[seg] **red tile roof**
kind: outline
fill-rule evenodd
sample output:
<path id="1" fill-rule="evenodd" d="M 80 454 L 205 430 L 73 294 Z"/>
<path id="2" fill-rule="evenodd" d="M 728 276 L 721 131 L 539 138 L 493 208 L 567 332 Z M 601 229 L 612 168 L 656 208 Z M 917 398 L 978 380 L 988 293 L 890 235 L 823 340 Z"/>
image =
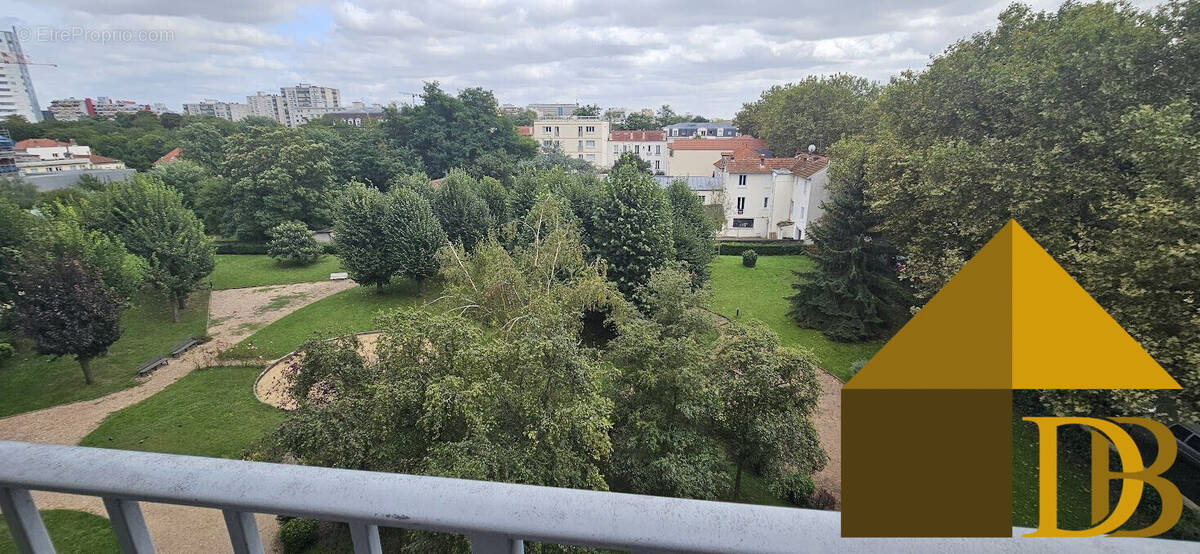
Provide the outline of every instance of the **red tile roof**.
<path id="1" fill-rule="evenodd" d="M 40 138 L 32 138 L 19 141 L 14 145 L 14 149 L 23 150 L 30 148 L 43 148 L 60 146 L 64 147 L 73 145 L 70 143 L 57 141 L 52 139 Z"/>
<path id="2" fill-rule="evenodd" d="M 516 128 L 519 135 L 526 136 L 532 136 L 533 133 L 532 126 L 517 126 Z"/>
<path id="3" fill-rule="evenodd" d="M 649 142 L 660 142 L 665 140 L 665 133 L 660 130 L 615 130 L 610 132 L 610 141 L 626 141 Z"/>
<path id="4" fill-rule="evenodd" d="M 748 148 L 742 147 L 734 151 L 730 157 L 724 157 L 713 164 L 719 169 L 723 169 L 730 174 L 753 174 L 770 173 L 776 170 L 785 170 L 802 177 L 807 178 L 828 166 L 829 158 L 821 155 L 802 153 L 794 157 L 782 158 L 766 157 Z"/>
<path id="5" fill-rule="evenodd" d="M 673 150 L 708 150 L 731 151 L 744 147 L 753 150 L 766 150 L 767 146 L 764 140 L 752 137 L 745 136 L 732 138 L 710 138 L 678 139 L 669 144 L 669 148 Z"/>
<path id="6" fill-rule="evenodd" d="M 119 160 L 93 154 L 89 155 L 90 163 L 97 164 L 120 163 L 120 160 Z"/>
<path id="7" fill-rule="evenodd" d="M 176 147 L 164 155 L 154 162 L 154 165 L 157 165 L 176 161 L 181 153 L 181 148 Z"/>

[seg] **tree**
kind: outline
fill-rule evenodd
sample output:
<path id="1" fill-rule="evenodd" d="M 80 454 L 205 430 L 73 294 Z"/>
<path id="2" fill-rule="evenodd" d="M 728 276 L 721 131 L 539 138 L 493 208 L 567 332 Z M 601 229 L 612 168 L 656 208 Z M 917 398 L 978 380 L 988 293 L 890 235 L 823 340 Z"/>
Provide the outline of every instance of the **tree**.
<path id="1" fill-rule="evenodd" d="M 29 222 L 33 236 L 25 247 L 23 258 L 32 263 L 40 259 L 48 262 L 61 258 L 74 259 L 98 271 L 103 285 L 115 299 L 123 303 L 133 296 L 142 286 L 147 277 L 149 270 L 146 260 L 128 251 L 120 238 L 100 231 L 85 229 L 79 207 L 59 204 L 53 210 L 44 210 L 42 219 Z"/>
<path id="2" fill-rule="evenodd" d="M 720 442 L 709 431 L 720 409 L 717 386 L 712 380 L 711 353 L 703 337 L 712 332 L 712 318 L 704 309 L 708 300 L 704 292 L 692 289 L 690 275 L 677 268 L 667 268 L 654 272 L 646 286 L 639 292 L 650 316 L 629 318 L 618 324 L 618 337 L 608 345 L 607 355 L 617 368 L 608 390 L 614 401 L 612 438 L 613 454 L 608 476 L 614 489 L 642 494 L 711 499 L 723 497 L 728 491 L 728 473 Z"/>
<path id="3" fill-rule="evenodd" d="M 743 472 L 751 469 L 766 478 L 777 492 L 783 495 L 796 476 L 807 476 L 823 468 L 827 459 L 811 421 L 820 390 L 816 375 L 816 362 L 810 353 L 781 347 L 778 336 L 761 322 L 751 319 L 749 323 L 733 323 L 725 328 L 717 343 L 715 358 L 718 395 L 722 403 L 718 431 L 725 441 L 736 468 L 731 498 L 735 500 L 740 496 Z"/>
<path id="4" fill-rule="evenodd" d="M 661 129 L 657 119 L 653 116 L 638 112 L 627 114 L 622 123 L 615 126 L 621 130 L 646 130 Z"/>
<path id="5" fill-rule="evenodd" d="M 327 146 L 307 138 L 299 132 L 278 126 L 271 128 L 251 128 L 244 133 L 230 137 L 223 172 L 230 184 L 225 231 L 241 240 L 259 241 L 265 238 L 266 231 L 285 221 L 295 220 L 304 222 L 311 228 L 321 228 L 330 222 L 329 200 L 336 187 L 333 176 L 333 166 Z"/>
<path id="6" fill-rule="evenodd" d="M 864 78 L 846 74 L 837 74 L 826 77 L 811 76 L 800 82 L 774 87 L 764 92 L 759 100 L 744 105 L 733 121 L 742 132 L 764 139 L 777 154 L 789 156 L 806 150 L 809 144 L 815 145 L 819 151 L 824 151 L 843 137 L 858 134 L 867 130 L 873 116 L 870 105 L 881 89 L 878 85 Z"/>
<path id="7" fill-rule="evenodd" d="M 707 282 L 710 273 L 709 266 L 715 253 L 715 238 L 716 229 L 699 196 L 681 180 L 676 180 L 671 183 L 666 192 L 672 215 L 672 237 L 674 245 L 675 257 L 690 275 L 694 286 L 700 286 Z"/>
<path id="8" fill-rule="evenodd" d="M 20 273 L 19 269 L 22 252 L 33 237 L 33 218 L 27 210 L 21 208 L 9 198 L 0 195 L 0 308 L 8 305 L 15 299 L 15 283 Z M 5 312 L 0 309 L 0 317 Z"/>
<path id="9" fill-rule="evenodd" d="M 35 203 L 38 191 L 35 185 L 26 181 L 19 176 L 14 175 L 10 176 L 0 177 L 0 198 L 7 198 L 19 207 L 23 209 L 29 209 L 33 207 Z"/>
<path id="10" fill-rule="evenodd" d="M 185 159 L 194 161 L 211 170 L 216 170 L 220 168 L 225 156 L 223 135 L 215 126 L 207 122 L 201 121 L 187 124 L 178 131 L 178 145 L 181 149 L 181 156 Z"/>
<path id="11" fill-rule="evenodd" d="M 648 174 L 652 174 L 649 162 L 641 158 L 638 154 L 631 152 L 623 152 L 613 164 L 614 169 L 619 166 L 626 165 L 630 166 L 640 172 Z"/>
<path id="12" fill-rule="evenodd" d="M 486 236 L 493 223 L 487 204 L 478 194 L 479 184 L 462 170 L 452 170 L 436 190 L 432 202 L 432 208 L 449 240 L 461 244 L 469 251 Z"/>
<path id="13" fill-rule="evenodd" d="M 283 263 L 302 265 L 310 265 L 318 260 L 322 253 L 321 245 L 317 243 L 308 227 L 304 223 L 297 221 L 290 221 L 279 224 L 269 232 L 271 238 L 268 244 L 268 255 Z"/>
<path id="14" fill-rule="evenodd" d="M 207 186 L 207 181 L 213 178 L 203 166 L 188 160 L 176 160 L 176 161 L 156 166 L 151 170 L 150 174 L 169 187 L 180 193 L 184 206 L 194 210 L 197 206 L 197 199 L 200 189 Z"/>
<path id="15" fill-rule="evenodd" d="M 593 216 L 593 241 L 596 252 L 608 262 L 609 277 L 627 297 L 647 282 L 652 271 L 662 266 L 674 256 L 670 208 L 664 193 L 651 176 L 644 174 L 629 166 L 622 166 L 615 169 L 607 178 L 601 190 Z"/>
<path id="16" fill-rule="evenodd" d="M 792 306 L 789 314 L 800 326 L 818 329 L 831 339 L 838 341 L 858 341 L 886 337 L 907 319 L 910 298 L 899 281 L 894 261 L 895 251 L 878 233 L 879 217 L 868 210 L 864 200 L 866 144 L 856 141 L 842 141 L 833 149 L 829 183 L 832 191 L 830 200 L 821 204 L 824 214 L 808 231 L 815 247 L 813 271 L 796 272 L 802 281 L 792 286 L 798 292 L 789 298 Z"/>
<path id="17" fill-rule="evenodd" d="M 656 127 L 660 128 L 686 121 L 691 117 L 678 115 L 669 105 L 663 104 L 656 113 Z"/>
<path id="18" fill-rule="evenodd" d="M 377 189 L 367 187 L 358 182 L 352 184 L 339 194 L 333 208 L 334 232 L 334 246 L 342 266 L 353 280 L 363 286 L 374 285 L 379 288 L 389 283 L 397 268 L 382 238 L 387 235 L 386 228 L 389 218 L 390 208 L 388 198 Z"/>
<path id="19" fill-rule="evenodd" d="M 119 237 L 131 253 L 138 255 L 148 262 L 148 282 L 172 296 L 173 320 L 178 321 L 179 310 L 185 308 L 187 298 L 215 268 L 215 250 L 212 239 L 205 235 L 203 225 L 192 212 L 183 206 L 181 195 L 152 177 L 137 175 L 126 181 L 112 184 L 94 197 L 88 206 L 86 221 L 94 228 Z"/>
<path id="20" fill-rule="evenodd" d="M 498 179 L 488 176 L 482 176 L 477 182 L 476 193 L 484 202 L 488 209 L 490 220 L 494 226 L 509 221 L 508 206 L 508 192 Z"/>
<path id="21" fill-rule="evenodd" d="M 439 265 L 436 255 L 439 249 L 447 245 L 448 240 L 427 200 L 418 193 L 410 189 L 398 188 L 389 193 L 391 210 L 386 220 L 386 233 L 385 238 L 390 251 L 390 257 L 396 262 L 396 273 L 420 283 L 438 272 Z"/>
<path id="22" fill-rule="evenodd" d="M 591 105 L 585 105 L 575 108 L 572 113 L 573 116 L 592 116 L 596 117 L 600 116 L 600 109 L 598 105 L 593 104 Z"/>
<path id="23" fill-rule="evenodd" d="M 24 334 L 32 339 L 39 354 L 55 356 L 73 355 L 80 364 L 87 385 L 94 384 L 89 361 L 105 352 L 121 335 L 120 321 L 121 303 L 102 283 L 100 271 L 70 257 L 61 257 L 45 263 L 28 267 L 19 284 L 20 296 L 16 306 L 18 327 Z"/>

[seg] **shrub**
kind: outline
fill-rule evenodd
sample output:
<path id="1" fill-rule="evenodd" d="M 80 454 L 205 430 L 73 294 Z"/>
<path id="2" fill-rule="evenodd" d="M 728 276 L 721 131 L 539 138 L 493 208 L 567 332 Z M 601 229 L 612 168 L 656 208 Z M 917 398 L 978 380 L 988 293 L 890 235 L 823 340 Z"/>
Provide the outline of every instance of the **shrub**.
<path id="1" fill-rule="evenodd" d="M 853 362 L 850 366 L 849 371 L 849 375 L 847 379 L 852 378 L 869 362 L 865 359 L 860 359 Z"/>
<path id="2" fill-rule="evenodd" d="M 822 487 L 812 498 L 809 507 L 813 509 L 826 510 L 835 510 L 837 502 L 833 495 L 827 490 Z"/>
<path id="3" fill-rule="evenodd" d="M 15 349 L 12 344 L 0 342 L 0 363 L 14 356 L 15 354 Z"/>
<path id="4" fill-rule="evenodd" d="M 786 501 L 797 506 L 808 506 L 812 500 L 816 487 L 814 482 L 811 476 L 800 473 L 794 473 L 774 484 L 775 491 Z"/>
<path id="5" fill-rule="evenodd" d="M 267 245 L 263 243 L 232 241 L 215 241 L 216 254 L 229 255 L 264 255 L 268 253 Z"/>
<path id="6" fill-rule="evenodd" d="M 281 524 L 279 531 L 279 538 L 285 554 L 298 554 L 319 540 L 318 525 L 318 520 L 299 518 L 293 518 Z"/>
<path id="7" fill-rule="evenodd" d="M 747 250 L 755 250 L 758 255 L 763 256 L 790 255 L 806 255 L 811 254 L 811 246 L 800 241 L 788 240 L 779 240 L 767 241 L 716 241 L 717 255 L 738 255 Z"/>
<path id="8" fill-rule="evenodd" d="M 267 248 L 269 255 L 277 260 L 288 263 L 306 265 L 314 263 L 319 259 L 323 251 L 321 246 L 314 239 L 306 224 L 298 221 L 287 221 L 272 228 L 270 232 L 271 238 Z"/>
<path id="9" fill-rule="evenodd" d="M 758 255 L 756 251 L 752 249 L 742 251 L 742 265 L 746 267 L 755 267 L 757 261 Z"/>

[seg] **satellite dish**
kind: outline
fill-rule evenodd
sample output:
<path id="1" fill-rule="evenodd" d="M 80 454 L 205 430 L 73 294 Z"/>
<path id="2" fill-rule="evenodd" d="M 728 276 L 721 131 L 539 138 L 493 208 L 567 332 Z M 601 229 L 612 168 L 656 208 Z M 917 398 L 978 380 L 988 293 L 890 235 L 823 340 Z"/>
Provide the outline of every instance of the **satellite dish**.
<path id="1" fill-rule="evenodd" d="M 811 154 L 815 153 L 816 148 L 815 144 L 810 144 L 808 147 L 808 152 Z"/>

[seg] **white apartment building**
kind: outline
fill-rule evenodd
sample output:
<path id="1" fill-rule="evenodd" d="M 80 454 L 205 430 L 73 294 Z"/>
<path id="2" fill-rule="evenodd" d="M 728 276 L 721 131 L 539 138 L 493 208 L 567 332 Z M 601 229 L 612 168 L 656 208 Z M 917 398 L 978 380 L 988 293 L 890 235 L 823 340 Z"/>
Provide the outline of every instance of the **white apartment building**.
<path id="1" fill-rule="evenodd" d="M 537 104 L 528 104 L 527 109 L 537 112 L 537 118 L 556 118 L 573 116 L 574 110 L 579 107 L 578 103 L 537 103 Z"/>
<path id="2" fill-rule="evenodd" d="M 42 114 L 19 40 L 15 26 L 9 31 L 0 31 L 0 120 L 10 116 L 19 115 L 31 122 L 39 122 L 43 119 Z"/>
<path id="3" fill-rule="evenodd" d="M 310 120 L 318 119 L 329 113 L 333 113 L 344 110 L 341 104 L 340 92 L 337 88 L 324 87 L 301 83 L 295 86 L 287 87 L 281 87 L 280 91 L 286 106 L 287 118 L 280 121 L 290 127 L 297 127 Z"/>
<path id="4" fill-rule="evenodd" d="M 209 116 L 230 121 L 238 121 L 251 115 L 250 105 L 246 104 L 233 102 L 226 102 L 210 99 L 206 99 L 198 103 L 187 103 L 183 104 L 183 109 L 184 115 L 199 116 Z"/>
<path id="5" fill-rule="evenodd" d="M 41 138 L 21 140 L 14 145 L 16 166 L 22 176 L 38 175 L 70 171 L 126 169 L 123 161 L 92 154 L 89 146 Z"/>
<path id="6" fill-rule="evenodd" d="M 56 120 L 63 121 L 74 121 L 91 115 L 95 115 L 95 108 L 90 98 L 78 99 L 73 97 L 65 99 L 57 99 L 52 101 L 50 105 L 49 110 Z"/>
<path id="7" fill-rule="evenodd" d="M 531 135 L 544 151 L 558 147 L 567 155 L 588 161 L 598 168 L 608 169 L 616 159 L 609 156 L 610 123 L 596 116 L 564 116 L 551 118 L 539 118 L 533 123 Z"/>
<path id="8" fill-rule="evenodd" d="M 286 125 L 289 120 L 288 111 L 286 106 L 286 102 L 283 96 L 279 94 L 266 93 L 258 90 L 254 96 L 247 96 L 247 104 L 250 110 L 250 115 L 269 118 Z"/>
<path id="9" fill-rule="evenodd" d="M 615 163 L 620 156 L 627 152 L 631 152 L 648 163 L 652 172 L 656 174 L 666 174 L 668 167 L 667 161 L 669 152 L 664 132 L 653 130 L 617 130 L 610 132 L 609 142 L 610 146 L 611 162 Z"/>
<path id="10" fill-rule="evenodd" d="M 138 104 L 136 101 L 120 99 L 116 100 L 104 96 L 98 97 L 94 105 L 95 115 L 99 116 L 112 117 L 119 113 L 135 113 L 139 111 L 150 111 L 150 106 L 143 104 Z"/>
<path id="11" fill-rule="evenodd" d="M 754 238 L 807 240 L 807 226 L 823 214 L 820 204 L 829 198 L 827 187 L 829 158 L 820 155 L 805 153 L 786 158 L 768 157 L 749 148 L 742 147 L 732 152 L 727 152 L 714 164 L 717 169 L 716 176 L 723 181 L 723 190 L 720 198 L 705 201 L 709 203 L 721 202 L 725 205 L 726 223 L 720 234 L 728 238 Z"/>

